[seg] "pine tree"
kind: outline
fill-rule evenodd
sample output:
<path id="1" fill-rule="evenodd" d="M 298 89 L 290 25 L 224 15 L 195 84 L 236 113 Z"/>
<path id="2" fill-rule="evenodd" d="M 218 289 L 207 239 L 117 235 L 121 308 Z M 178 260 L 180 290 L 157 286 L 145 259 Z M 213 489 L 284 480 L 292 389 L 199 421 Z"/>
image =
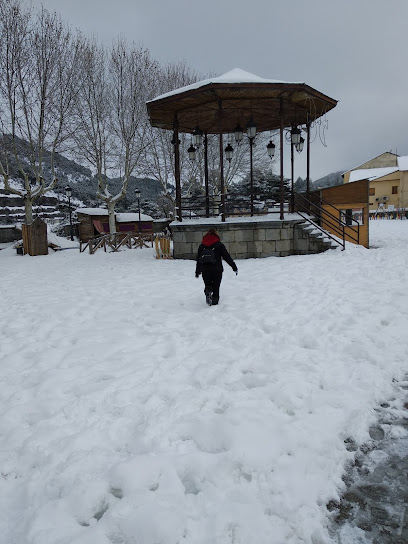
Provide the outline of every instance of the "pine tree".
<path id="1" fill-rule="evenodd" d="M 261 200 L 270 199 L 279 200 L 280 196 L 280 177 L 272 172 L 257 168 L 253 169 L 253 187 L 254 197 Z M 242 196 L 249 197 L 251 192 L 250 174 L 248 173 L 242 180 L 242 181 L 235 184 L 231 189 L 231 194 Z M 290 180 L 284 177 L 284 193 L 286 199 L 290 192 Z"/>

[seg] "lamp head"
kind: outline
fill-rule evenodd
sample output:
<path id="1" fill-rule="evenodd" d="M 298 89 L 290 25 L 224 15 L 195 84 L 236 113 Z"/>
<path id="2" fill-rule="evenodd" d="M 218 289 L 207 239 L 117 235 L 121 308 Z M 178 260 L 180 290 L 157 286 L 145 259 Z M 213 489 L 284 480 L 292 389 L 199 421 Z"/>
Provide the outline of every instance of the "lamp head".
<path id="1" fill-rule="evenodd" d="M 256 126 L 251 116 L 251 118 L 247 124 L 247 134 L 250 139 L 254 138 L 256 135 Z"/>
<path id="2" fill-rule="evenodd" d="M 267 145 L 267 151 L 270 158 L 273 159 L 273 158 L 275 154 L 275 145 L 271 140 Z"/>
<path id="3" fill-rule="evenodd" d="M 243 131 L 242 127 L 238 124 L 234 130 L 234 136 L 237 143 L 238 144 L 242 141 L 243 137 Z"/>
<path id="4" fill-rule="evenodd" d="M 193 132 L 192 134 L 193 138 L 193 144 L 194 146 L 198 146 L 201 145 L 203 137 L 203 133 L 199 127 L 198 125 Z"/>
<path id="5" fill-rule="evenodd" d="M 230 143 L 229 142 L 225 149 L 225 151 L 226 159 L 229 161 L 227 162 L 231 162 L 233 153 L 233 149 Z"/>
<path id="6" fill-rule="evenodd" d="M 196 157 L 196 148 L 191 144 L 189 148 L 188 147 L 188 152 L 189 158 L 191 161 L 195 161 Z"/>

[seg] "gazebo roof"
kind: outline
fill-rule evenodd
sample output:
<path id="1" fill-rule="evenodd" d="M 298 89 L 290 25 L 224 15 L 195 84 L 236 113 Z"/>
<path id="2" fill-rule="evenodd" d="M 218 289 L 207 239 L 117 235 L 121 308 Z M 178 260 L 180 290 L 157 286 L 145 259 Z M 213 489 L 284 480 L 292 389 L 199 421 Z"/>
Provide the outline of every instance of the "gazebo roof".
<path id="1" fill-rule="evenodd" d="M 280 128 L 281 103 L 283 110 L 284 126 L 301 125 L 320 117 L 336 106 L 337 101 L 303 83 L 295 83 L 263 78 L 236 68 L 220 76 L 204 80 L 161 95 L 146 103 L 152 126 L 173 131 L 175 119 L 177 115 L 179 132 L 192 133 L 197 126 L 203 131 L 212 134 L 233 132 L 238 122 L 245 130 L 245 125 L 252 116 L 258 132 Z"/>

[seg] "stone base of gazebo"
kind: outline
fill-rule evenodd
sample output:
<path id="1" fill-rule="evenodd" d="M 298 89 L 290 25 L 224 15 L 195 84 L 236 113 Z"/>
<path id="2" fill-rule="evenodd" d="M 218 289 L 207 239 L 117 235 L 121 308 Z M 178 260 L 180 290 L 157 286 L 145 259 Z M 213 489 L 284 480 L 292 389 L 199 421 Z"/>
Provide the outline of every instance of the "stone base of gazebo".
<path id="1" fill-rule="evenodd" d="M 187 220 L 171 223 L 173 238 L 173 256 L 177 259 L 195 259 L 198 247 L 204 234 L 211 228 L 215 228 L 219 232 L 221 240 L 225 245 L 233 259 L 258 258 L 274 256 L 282 257 L 292 255 L 320 253 L 332 247 L 331 242 L 313 232 L 308 223 L 294 214 L 289 218 L 282 221 L 276 219 L 276 215 L 268 217 L 257 217 L 229 218 L 223 223 L 217 218 L 207 219 Z"/>

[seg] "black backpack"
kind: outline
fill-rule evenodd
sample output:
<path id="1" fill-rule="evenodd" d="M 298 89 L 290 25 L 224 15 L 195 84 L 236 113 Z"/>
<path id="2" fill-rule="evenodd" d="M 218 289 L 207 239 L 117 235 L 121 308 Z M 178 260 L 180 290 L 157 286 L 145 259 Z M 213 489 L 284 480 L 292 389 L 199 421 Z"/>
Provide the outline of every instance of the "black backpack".
<path id="1" fill-rule="evenodd" d="M 214 249 L 212 249 L 208 247 L 204 247 L 199 258 L 199 262 L 202 264 L 214 264 L 215 262 L 215 258 Z"/>

